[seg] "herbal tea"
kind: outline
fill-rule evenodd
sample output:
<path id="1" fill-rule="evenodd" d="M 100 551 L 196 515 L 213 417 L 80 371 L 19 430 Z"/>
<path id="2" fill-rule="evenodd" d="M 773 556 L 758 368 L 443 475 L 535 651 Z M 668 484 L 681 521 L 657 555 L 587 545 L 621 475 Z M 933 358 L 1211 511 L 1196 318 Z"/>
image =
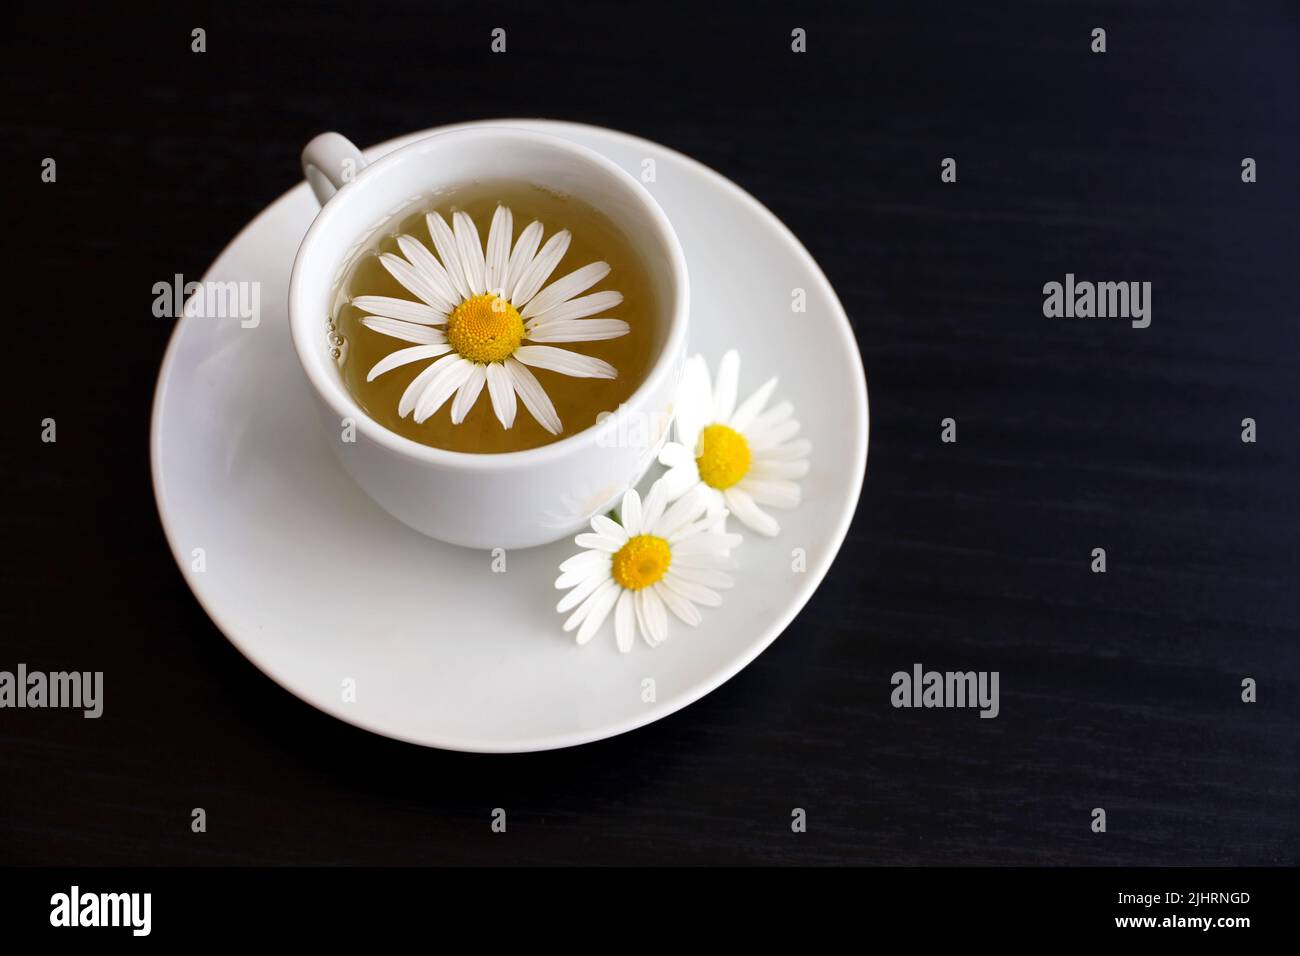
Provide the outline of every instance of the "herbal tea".
<path id="1" fill-rule="evenodd" d="M 392 431 L 423 444 L 458 452 L 501 453 L 538 447 L 579 432 L 628 399 L 648 371 L 657 342 L 658 306 L 649 276 L 627 238 L 602 213 L 578 199 L 519 182 L 474 184 L 441 192 L 429 205 L 397 218 L 383 236 L 345 268 L 329 333 L 346 387 L 369 416 Z"/>

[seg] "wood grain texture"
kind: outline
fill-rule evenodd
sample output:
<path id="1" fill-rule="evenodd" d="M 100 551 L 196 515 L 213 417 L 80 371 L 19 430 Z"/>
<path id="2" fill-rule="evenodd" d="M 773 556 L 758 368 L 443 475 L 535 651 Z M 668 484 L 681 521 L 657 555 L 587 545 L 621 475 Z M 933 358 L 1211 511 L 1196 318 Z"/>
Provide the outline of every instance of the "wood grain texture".
<path id="1" fill-rule="evenodd" d="M 1292 864 L 1300 862 L 1298 484 L 1300 169 L 1300 15 L 1288 4 L 925 4 L 590 7 L 396 3 L 373 5 L 207 4 L 141 17 L 27 4 L 3 38 L 8 293 L 3 578 L 1 666 L 106 671 L 106 717 L 0 710 L 0 861 L 23 863 L 703 863 Z M 298 149 L 314 132 L 335 127 L 363 145 L 440 123 L 519 114 L 577 120 L 634 132 L 697 157 L 753 193 L 792 228 L 824 268 L 852 318 L 867 370 L 872 412 L 870 467 L 853 531 L 824 585 L 779 641 L 744 672 L 701 702 L 647 729 L 573 751 L 505 758 L 436 753 L 374 737 L 325 717 L 276 688 L 223 639 L 190 595 L 166 548 L 152 499 L 147 448 L 149 402 L 172 322 L 149 318 L 152 284 L 179 272 L 196 278 L 247 220 L 298 180 Z M 1001 715 L 891 709 L 889 675 L 918 661 L 935 668 L 1001 671 Z M 1044 319 L 1041 286 L 1065 276 L 1153 282 L 1153 326 L 1137 331 L 1121 321 Z M 487 53 L 492 27 L 508 29 L 509 54 Z M 509 810 L 509 835 L 491 835 L 488 814 Z M 190 808 L 207 808 L 209 833 L 190 833 Z M 1107 548 L 1108 574 L 1089 573 L 1091 548 Z M 940 184 L 939 161 L 958 159 L 958 184 Z M 40 419 L 58 420 L 58 444 L 39 443 Z M 1108 29 L 1108 53 L 1088 52 L 1092 27 Z M 1240 703 L 1242 677 L 1259 680 L 1259 703 Z M 808 30 L 808 54 L 789 53 L 792 27 Z M 1090 833 L 1089 810 L 1107 808 L 1108 833 Z M 38 181 L 43 157 L 58 159 L 58 183 Z M 1242 157 L 1257 158 L 1259 183 L 1240 182 Z M 940 419 L 958 420 L 958 443 L 940 443 Z M 809 832 L 790 833 L 791 808 L 807 809 Z M 208 53 L 189 52 L 194 26 L 208 30 Z M 1243 417 L 1259 421 L 1256 445 L 1239 441 Z"/>

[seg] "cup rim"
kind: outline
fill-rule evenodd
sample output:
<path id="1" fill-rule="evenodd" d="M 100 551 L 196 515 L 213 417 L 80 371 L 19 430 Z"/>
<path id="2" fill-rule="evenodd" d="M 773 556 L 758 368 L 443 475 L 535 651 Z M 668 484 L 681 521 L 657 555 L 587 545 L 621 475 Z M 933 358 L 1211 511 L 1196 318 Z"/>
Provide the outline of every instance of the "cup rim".
<path id="1" fill-rule="evenodd" d="M 320 208 L 301 242 L 293 262 L 288 295 L 290 337 L 298 360 L 314 390 L 341 418 L 351 417 L 360 433 L 394 453 L 433 465 L 465 469 L 512 469 L 544 464 L 598 444 L 604 435 L 617 432 L 638 405 L 659 388 L 684 350 L 689 304 L 689 280 L 684 254 L 669 220 L 653 196 L 623 168 L 595 150 L 559 136 L 508 126 L 452 129 L 418 139 L 392 150 L 365 166 Z M 667 337 L 642 381 L 626 400 L 601 421 L 542 446 L 512 452 L 478 453 L 447 450 L 424 444 L 391 431 L 372 418 L 345 388 L 340 377 L 324 375 L 324 361 L 315 362 L 304 351 L 310 347 L 307 330 L 299 325 L 307 320 L 308 311 L 297 302 L 304 293 L 303 265 L 350 196 L 357 196 L 357 187 L 382 175 L 410 150 L 436 139 L 482 140 L 502 137 L 536 142 L 603 170 L 624 186 L 627 193 L 645 215 L 647 223 L 665 252 L 674 288 L 668 310 Z"/>

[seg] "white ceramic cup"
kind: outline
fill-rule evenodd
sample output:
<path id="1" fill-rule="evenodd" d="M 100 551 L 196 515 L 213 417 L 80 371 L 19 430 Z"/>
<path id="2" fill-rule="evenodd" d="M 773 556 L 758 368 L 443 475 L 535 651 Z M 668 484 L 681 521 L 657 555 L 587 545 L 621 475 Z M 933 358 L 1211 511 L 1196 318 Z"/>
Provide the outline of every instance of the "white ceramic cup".
<path id="1" fill-rule="evenodd" d="M 445 542 L 474 548 L 525 548 L 571 535 L 638 481 L 656 457 L 672 417 L 672 405 L 685 353 L 689 294 L 686 262 L 674 231 L 658 204 L 632 176 L 597 152 L 557 137 L 520 129 L 479 127 L 437 134 L 406 145 L 367 165 L 359 150 L 338 133 L 325 133 L 310 141 L 302 155 L 303 170 L 322 207 L 301 244 L 294 263 L 289 292 L 289 320 L 294 347 L 316 395 L 327 437 L 348 473 L 385 510 L 414 529 Z M 360 251 L 373 245 L 398 214 L 411 211 L 449 187 L 496 179 L 524 181 L 580 198 L 606 215 L 631 240 L 657 291 L 660 317 L 651 340 L 654 355 L 646 377 L 625 404 L 593 426 L 534 449 L 500 454 L 470 454 L 427 447 L 390 431 L 366 415 L 345 387 L 332 347 L 328 322 L 337 307 L 344 268 Z"/>

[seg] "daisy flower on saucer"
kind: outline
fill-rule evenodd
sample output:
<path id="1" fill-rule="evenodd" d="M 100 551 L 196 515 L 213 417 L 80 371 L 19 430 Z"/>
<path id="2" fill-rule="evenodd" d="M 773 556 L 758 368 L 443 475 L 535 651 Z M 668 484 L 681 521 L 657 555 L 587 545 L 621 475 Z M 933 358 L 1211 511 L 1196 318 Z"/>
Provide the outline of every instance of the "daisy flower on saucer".
<path id="1" fill-rule="evenodd" d="M 723 532 L 717 515 L 706 515 L 707 501 L 702 493 L 689 493 L 670 503 L 668 487 L 662 478 L 653 485 L 643 501 L 635 488 L 625 492 L 617 520 L 601 514 L 591 518 L 591 532 L 577 535 L 574 542 L 584 550 L 562 563 L 555 588 L 569 591 L 556 606 L 559 613 L 572 612 L 562 627 L 566 632 L 577 629 L 576 641 L 581 645 L 589 642 L 612 612 L 617 646 L 622 653 L 630 652 L 638 632 L 651 648 L 667 639 L 669 612 L 687 625 L 696 626 L 702 620 L 698 606 L 717 606 L 722 602 L 718 590 L 734 585 L 729 571 L 736 566 L 729 552 L 741 544 L 741 535 Z"/>
<path id="2" fill-rule="evenodd" d="M 700 495 L 712 517 L 728 512 L 752 530 L 769 537 L 778 533 L 780 524 L 764 508 L 794 508 L 801 502 L 801 491 L 797 480 L 809 472 L 810 441 L 796 438 L 800 429 L 789 401 L 767 407 L 778 382 L 774 376 L 737 404 L 740 360 L 735 349 L 724 354 L 718 366 L 716 382 L 711 382 L 708 365 L 700 354 L 687 359 L 677 397 L 674 440 L 666 443 L 659 454 L 660 463 L 669 468 L 664 477 L 670 496 Z"/>
<path id="3" fill-rule="evenodd" d="M 582 294 L 610 274 L 607 262 L 593 262 L 547 284 L 569 247 L 571 235 L 567 229 L 553 234 L 543 246 L 543 223 L 534 220 L 513 240 L 513 217 L 510 208 L 498 204 L 491 221 L 485 250 L 473 219 L 461 210 L 453 214 L 451 227 L 438 212 L 425 216 L 435 254 L 416 237 L 401 234 L 396 240 L 402 254 L 383 253 L 380 263 L 417 301 L 385 296 L 359 295 L 351 303 L 367 314 L 360 321 L 370 330 L 413 345 L 393 351 L 370 368 L 367 381 L 409 363 L 431 361 L 411 382 L 399 399 L 398 414 L 422 424 L 450 399 L 452 423 L 461 424 L 485 388 L 495 414 L 504 429 L 513 427 L 518 399 L 549 433 L 558 434 L 564 429 L 554 405 L 530 368 L 547 369 L 570 377 L 614 379 L 618 372 L 610 363 L 556 345 L 618 338 L 630 331 L 626 321 L 599 315 L 621 304 L 622 293 L 611 290 Z"/>

